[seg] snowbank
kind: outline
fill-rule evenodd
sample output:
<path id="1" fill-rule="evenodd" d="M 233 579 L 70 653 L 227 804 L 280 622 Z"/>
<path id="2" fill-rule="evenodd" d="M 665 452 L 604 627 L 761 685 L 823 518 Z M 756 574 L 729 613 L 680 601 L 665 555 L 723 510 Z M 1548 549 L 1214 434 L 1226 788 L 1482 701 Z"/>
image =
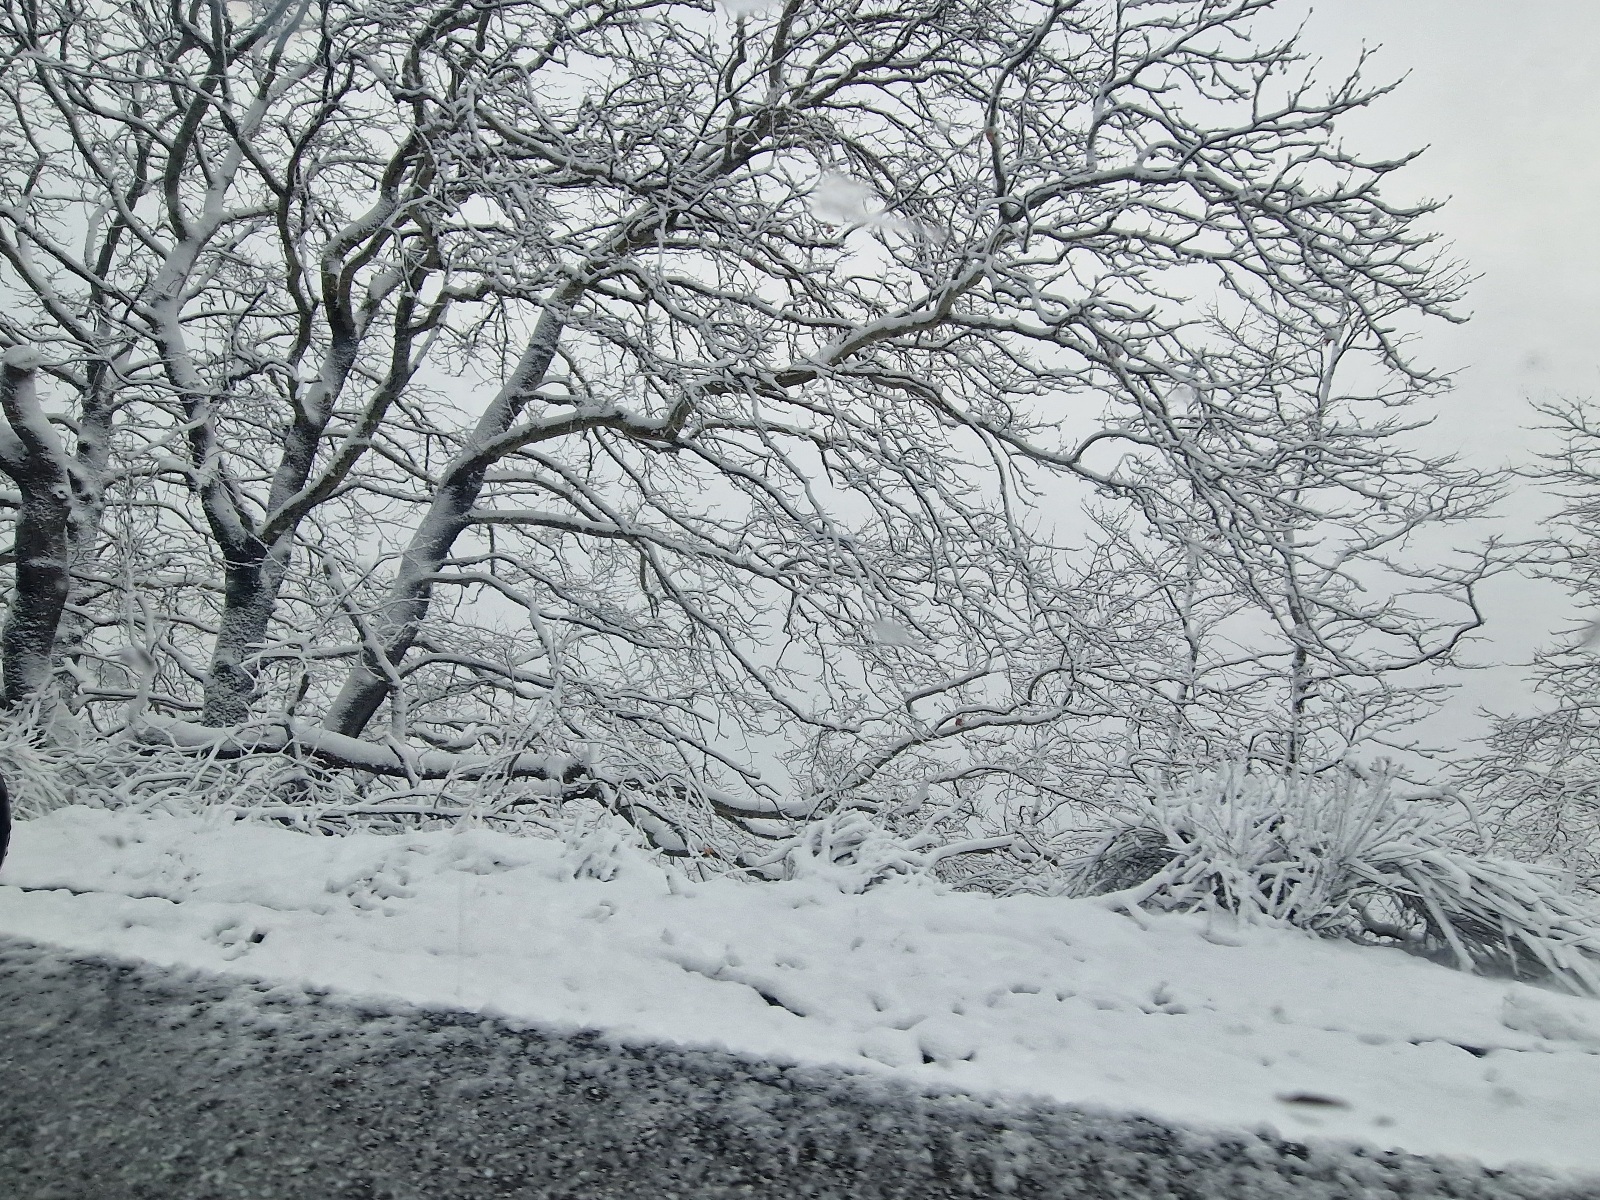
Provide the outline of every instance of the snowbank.
<path id="1" fill-rule="evenodd" d="M 756 885 L 726 879 L 687 885 L 638 854 L 616 854 L 605 830 L 561 844 L 476 829 L 388 836 L 316 837 L 215 816 L 173 817 L 70 808 L 19 825 L 0 882 L 0 933 L 83 951 L 487 1013 L 556 1028 L 598 1028 L 625 1038 L 722 1048 L 741 1054 L 878 1070 L 918 1084 L 1052 1099 L 1217 1129 L 1271 1128 L 1291 1138 L 1331 1139 L 1427 1154 L 1600 1173 L 1600 1004 L 1514 983 L 1477 979 L 1396 953 L 1322 942 L 1286 930 L 1209 927 L 1197 917 L 1151 917 L 1138 922 L 1089 901 L 956 895 L 924 882 L 895 882 L 860 895 L 841 894 L 824 880 Z"/>

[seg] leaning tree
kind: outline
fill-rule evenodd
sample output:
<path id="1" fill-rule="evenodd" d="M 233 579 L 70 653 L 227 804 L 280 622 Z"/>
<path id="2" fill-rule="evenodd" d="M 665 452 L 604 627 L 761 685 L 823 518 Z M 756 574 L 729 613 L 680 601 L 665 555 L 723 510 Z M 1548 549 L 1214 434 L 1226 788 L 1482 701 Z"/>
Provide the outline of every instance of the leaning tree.
<path id="1" fill-rule="evenodd" d="M 10 704 L 64 704 L 82 725 L 209 756 L 274 756 L 307 787 L 338 771 L 400 780 L 401 792 L 492 775 L 508 797 L 601 799 L 680 853 L 783 832 L 785 819 L 861 807 L 932 836 L 996 802 L 1059 803 L 1129 758 L 1129 737 L 1241 685 L 1196 686 L 1196 664 L 1270 663 L 1290 680 L 1280 757 L 1298 759 L 1320 685 L 1387 694 L 1388 673 L 1444 657 L 1472 624 L 1475 566 L 1421 574 L 1403 560 L 1408 538 L 1479 503 L 1478 484 L 1406 449 L 1398 411 L 1442 382 L 1411 361 L 1398 328 L 1415 315 L 1447 317 L 1456 282 L 1384 181 L 1403 161 L 1368 161 L 1342 148 L 1334 123 L 1387 91 L 1352 77 L 1320 87 L 1294 46 L 1258 31 L 1274 0 L 793 1 L 757 10 L 669 0 L 443 0 L 435 3 L 5 0 L 0 35 L 0 234 L 7 352 L 0 466 L 14 481 L 17 552 L 4 662 Z M 1249 651 L 1201 654 L 1177 592 L 1222 585 L 1244 624 L 1207 637 L 1257 639 Z M 1115 539 L 1079 553 L 1086 497 L 1121 512 L 1152 552 L 1121 570 Z M 1459 606 L 1407 610 L 1407 589 Z"/>

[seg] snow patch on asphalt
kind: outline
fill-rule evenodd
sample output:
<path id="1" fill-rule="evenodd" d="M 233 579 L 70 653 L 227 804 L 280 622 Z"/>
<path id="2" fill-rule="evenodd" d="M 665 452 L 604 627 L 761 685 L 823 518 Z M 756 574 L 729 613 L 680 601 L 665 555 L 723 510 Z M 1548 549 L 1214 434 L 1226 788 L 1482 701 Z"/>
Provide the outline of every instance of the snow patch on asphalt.
<path id="1" fill-rule="evenodd" d="M 602 831 L 562 843 L 470 827 L 444 832 L 320 837 L 214 815 L 150 815 L 72 807 L 20 824 L 0 880 L 0 933 L 80 951 L 492 1014 L 506 1019 L 793 1061 L 872 1069 L 931 1086 L 1037 1097 L 1215 1129 L 1273 1129 L 1281 1135 L 1595 1173 L 1600 1165 L 1600 1003 L 1511 982 L 1479 979 L 1393 952 L 1318 940 L 1290 930 L 1223 926 L 1187 916 L 1128 918 L 1092 901 L 957 894 L 925 880 L 901 880 L 849 895 L 822 878 L 767 885 L 724 879 L 692 883 Z"/>

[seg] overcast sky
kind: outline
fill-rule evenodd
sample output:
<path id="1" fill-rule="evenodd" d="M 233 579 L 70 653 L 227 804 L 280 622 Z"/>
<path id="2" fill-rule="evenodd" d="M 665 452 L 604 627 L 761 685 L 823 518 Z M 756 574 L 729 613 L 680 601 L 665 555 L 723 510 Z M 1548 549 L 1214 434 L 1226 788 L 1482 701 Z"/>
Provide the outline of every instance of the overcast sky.
<path id="1" fill-rule="evenodd" d="M 1433 222 L 1479 279 L 1462 307 L 1473 317 L 1465 326 L 1434 325 L 1419 349 L 1424 362 L 1461 370 L 1437 428 L 1441 443 L 1486 466 L 1527 461 L 1531 453 L 1529 398 L 1559 395 L 1600 397 L 1600 0 L 1291 0 L 1289 7 L 1307 20 L 1305 46 L 1325 59 L 1325 76 L 1352 63 L 1364 44 L 1380 50 L 1368 69 L 1374 80 L 1407 76 L 1397 92 L 1344 124 L 1346 143 L 1364 153 L 1395 154 L 1427 146 L 1427 151 L 1390 189 L 1399 198 L 1448 200 Z M 1495 643 L 1479 650 L 1479 657 L 1524 658 L 1570 611 L 1564 597 L 1551 588 L 1507 583 L 1490 588 L 1485 597 Z M 1522 704 L 1519 669 L 1473 674 L 1438 730 L 1450 739 L 1476 731 L 1472 712 L 1481 705 L 1504 709 Z M 1538 504 L 1527 496 L 1509 506 L 1506 533 L 1531 534 Z"/>
<path id="2" fill-rule="evenodd" d="M 1309 14 L 1306 45 L 1325 56 L 1328 71 L 1352 60 L 1363 44 L 1381 48 L 1370 71 L 1377 78 L 1408 76 L 1397 92 L 1345 123 L 1346 139 L 1359 150 L 1386 153 L 1429 147 L 1392 190 L 1449 200 L 1433 222 L 1480 278 L 1464 306 L 1474 317 L 1465 327 L 1434 329 L 1424 350 L 1432 362 L 1463 367 L 1451 409 L 1460 427 L 1439 431 L 1491 460 L 1515 452 L 1529 394 L 1600 394 L 1600 4 L 1595 0 L 1326 0 L 1298 7 Z"/>

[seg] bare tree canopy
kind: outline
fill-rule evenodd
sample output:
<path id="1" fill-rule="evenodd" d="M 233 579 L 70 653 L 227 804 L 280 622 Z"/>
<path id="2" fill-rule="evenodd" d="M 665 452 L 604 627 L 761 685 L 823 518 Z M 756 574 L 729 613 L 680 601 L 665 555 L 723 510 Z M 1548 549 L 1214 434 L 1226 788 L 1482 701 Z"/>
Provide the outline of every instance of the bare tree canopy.
<path id="1" fill-rule="evenodd" d="M 1482 797 L 1504 843 L 1528 857 L 1555 862 L 1592 892 L 1600 891 L 1600 664 L 1596 652 L 1600 621 L 1595 610 L 1600 594 L 1600 539 L 1595 535 L 1600 514 L 1600 421 L 1592 401 L 1557 401 L 1538 406 L 1544 433 L 1555 435 L 1555 445 L 1525 475 L 1546 488 L 1560 505 L 1542 537 L 1525 550 L 1534 572 L 1560 585 L 1570 595 L 1576 615 L 1554 643 L 1534 653 L 1531 675 L 1536 701 L 1532 712 L 1494 714 L 1489 733 L 1458 773 L 1461 782 Z"/>
<path id="2" fill-rule="evenodd" d="M 6 361 L 0 468 L 12 478 L 17 567 L 3 650 L 8 702 L 55 705 L 83 727 L 228 757 L 269 754 L 302 776 L 341 766 L 403 783 L 499 774 L 511 796 L 593 795 L 623 806 L 664 848 L 720 853 L 797 817 L 856 805 L 918 828 L 958 826 L 987 801 L 1039 811 L 1152 759 L 1245 744 L 1293 764 L 1392 736 L 1397 672 L 1444 660 L 1479 619 L 1471 594 L 1485 557 L 1425 568 L 1407 556 L 1417 531 L 1480 511 L 1488 484 L 1416 452 L 1406 405 L 1444 385 L 1405 350 L 1415 317 L 1448 317 L 1458 280 L 1384 182 L 1403 162 L 1362 160 L 1335 137 L 1337 120 L 1387 91 L 1356 74 L 1324 87 L 1294 48 L 1259 32 L 1273 0 L 694 3 L 443 0 L 441 4 L 3 1 L 0 29 L 0 232 Z"/>

